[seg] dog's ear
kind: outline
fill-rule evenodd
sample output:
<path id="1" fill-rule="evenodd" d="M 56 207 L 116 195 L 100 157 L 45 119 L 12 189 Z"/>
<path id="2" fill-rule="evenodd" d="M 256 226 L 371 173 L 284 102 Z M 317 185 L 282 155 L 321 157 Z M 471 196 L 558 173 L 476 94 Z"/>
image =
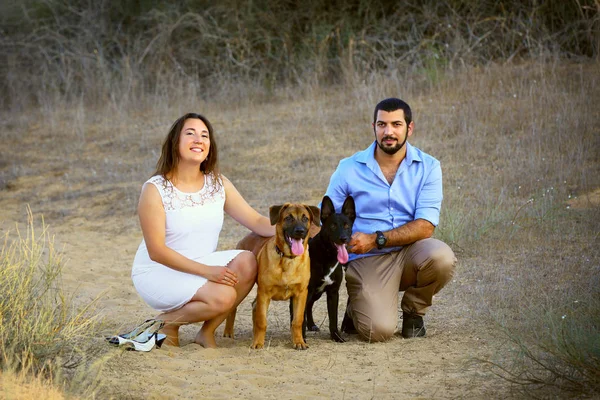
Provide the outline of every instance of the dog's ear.
<path id="1" fill-rule="evenodd" d="M 343 204 L 342 209 L 342 214 L 346 215 L 352 222 L 353 224 L 356 217 L 355 207 L 355 203 L 353 197 L 351 196 L 347 196 L 347 197 Z"/>
<path id="2" fill-rule="evenodd" d="M 276 225 L 279 220 L 280 214 L 285 205 L 274 205 L 269 208 L 269 213 L 271 225 Z"/>
<path id="3" fill-rule="evenodd" d="M 323 200 L 322 201 L 320 213 L 320 220 L 323 224 L 327 218 L 334 213 L 335 213 L 335 209 L 332 201 L 328 196 L 324 196 Z"/>
<path id="4" fill-rule="evenodd" d="M 320 210 L 317 206 L 312 206 L 304 205 L 308 211 L 309 211 L 312 216 L 312 223 L 316 225 L 317 226 L 321 226 L 320 221 Z"/>

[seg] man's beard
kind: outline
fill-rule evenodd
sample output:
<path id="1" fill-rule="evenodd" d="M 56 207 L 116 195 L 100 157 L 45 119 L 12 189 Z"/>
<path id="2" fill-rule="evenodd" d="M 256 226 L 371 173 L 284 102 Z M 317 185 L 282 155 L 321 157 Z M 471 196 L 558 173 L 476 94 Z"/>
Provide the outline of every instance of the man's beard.
<path id="1" fill-rule="evenodd" d="M 382 144 L 384 140 L 388 138 L 390 136 L 384 136 L 381 140 L 381 142 L 377 141 L 377 144 L 380 149 L 384 152 L 389 155 L 393 155 L 397 153 L 405 144 L 407 140 L 408 136 L 406 133 L 404 141 L 402 143 L 398 143 L 395 145 L 386 147 Z"/>

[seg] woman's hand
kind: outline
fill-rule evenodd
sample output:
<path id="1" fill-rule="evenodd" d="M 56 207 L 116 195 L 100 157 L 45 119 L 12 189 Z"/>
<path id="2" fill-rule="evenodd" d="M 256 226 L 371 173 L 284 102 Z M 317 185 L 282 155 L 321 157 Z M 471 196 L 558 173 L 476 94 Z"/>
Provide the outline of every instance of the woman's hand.
<path id="1" fill-rule="evenodd" d="M 227 267 L 211 266 L 209 271 L 205 277 L 210 281 L 230 286 L 234 286 L 238 283 L 238 279 L 236 273 Z"/>

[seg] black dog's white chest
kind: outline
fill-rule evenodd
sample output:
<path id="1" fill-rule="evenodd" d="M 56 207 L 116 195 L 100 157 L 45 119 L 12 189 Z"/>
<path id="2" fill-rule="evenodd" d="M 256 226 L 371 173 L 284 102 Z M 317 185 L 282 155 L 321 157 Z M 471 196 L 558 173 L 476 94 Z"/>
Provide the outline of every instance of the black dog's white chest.
<path id="1" fill-rule="evenodd" d="M 325 288 L 325 287 L 330 285 L 334 283 L 334 282 L 331 277 L 331 276 L 339 264 L 339 262 L 335 262 L 337 263 L 331 267 L 328 272 L 323 278 L 321 284 L 318 288 L 318 292 L 322 292 Z"/>

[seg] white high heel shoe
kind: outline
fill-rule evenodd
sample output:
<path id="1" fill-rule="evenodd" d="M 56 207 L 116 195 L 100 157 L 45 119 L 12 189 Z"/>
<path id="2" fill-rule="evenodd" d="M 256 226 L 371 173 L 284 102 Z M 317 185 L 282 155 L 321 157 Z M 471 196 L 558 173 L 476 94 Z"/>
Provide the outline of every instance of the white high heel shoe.
<path id="1" fill-rule="evenodd" d="M 127 349 L 146 352 L 150 351 L 155 347 L 160 348 L 166 338 L 166 334 L 159 334 L 158 332 L 164 325 L 164 321 L 154 320 L 147 320 L 129 333 L 128 333 L 106 338 L 109 343 L 120 346 L 126 346 Z"/>
<path id="2" fill-rule="evenodd" d="M 167 335 L 155 333 L 150 336 L 150 338 L 144 341 L 137 339 L 143 335 L 141 335 L 134 339 L 127 339 L 120 336 L 117 336 L 119 346 L 126 346 L 126 348 L 132 349 L 138 351 L 147 352 L 152 350 L 155 345 L 160 348 Z"/>

